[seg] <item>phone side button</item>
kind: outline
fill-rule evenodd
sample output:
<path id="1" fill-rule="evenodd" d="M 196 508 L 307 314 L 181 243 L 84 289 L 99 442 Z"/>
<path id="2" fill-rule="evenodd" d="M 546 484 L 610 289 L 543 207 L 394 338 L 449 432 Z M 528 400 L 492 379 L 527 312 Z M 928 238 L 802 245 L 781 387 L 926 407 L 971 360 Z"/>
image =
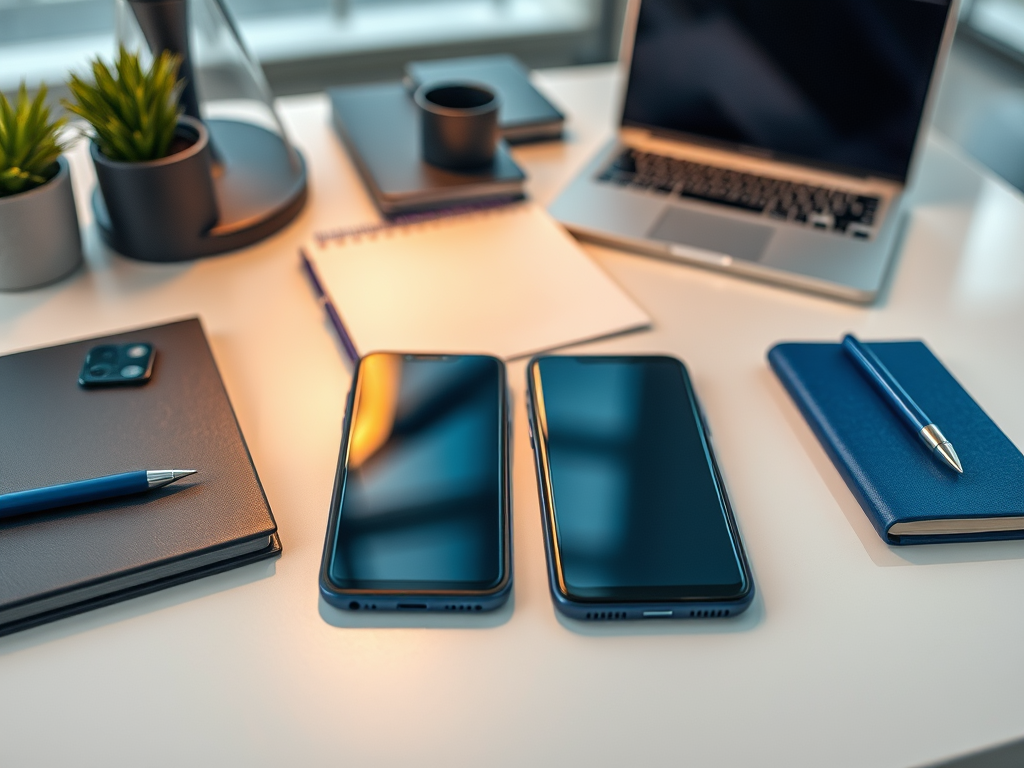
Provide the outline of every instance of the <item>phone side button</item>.
<path id="1" fill-rule="evenodd" d="M 651 610 L 649 611 L 644 611 L 642 615 L 646 618 L 667 618 L 673 616 L 673 610 Z"/>

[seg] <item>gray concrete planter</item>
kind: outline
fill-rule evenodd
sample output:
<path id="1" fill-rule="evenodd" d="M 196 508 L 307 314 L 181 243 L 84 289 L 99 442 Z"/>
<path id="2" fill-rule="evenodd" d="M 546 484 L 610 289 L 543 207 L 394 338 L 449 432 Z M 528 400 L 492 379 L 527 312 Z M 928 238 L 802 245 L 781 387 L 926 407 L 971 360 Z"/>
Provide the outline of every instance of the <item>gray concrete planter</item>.
<path id="1" fill-rule="evenodd" d="M 57 175 L 39 187 L 11 196 L 0 197 L 0 291 L 12 291 L 30 289 L 54 282 L 74 271 L 83 261 L 80 235 L 68 164 L 63 156 L 58 159 L 59 169 Z"/>
<path id="2" fill-rule="evenodd" d="M 208 131 L 202 123 L 184 115 L 179 120 L 175 136 L 190 145 L 166 157 L 146 162 L 124 162 L 112 160 L 101 153 L 95 143 L 90 144 L 91 156 L 97 173 L 98 187 L 93 203 L 101 233 L 110 246 L 125 256 L 148 261 L 171 262 L 196 258 L 198 246 L 218 222 L 218 210 L 212 178 L 213 169 Z"/>

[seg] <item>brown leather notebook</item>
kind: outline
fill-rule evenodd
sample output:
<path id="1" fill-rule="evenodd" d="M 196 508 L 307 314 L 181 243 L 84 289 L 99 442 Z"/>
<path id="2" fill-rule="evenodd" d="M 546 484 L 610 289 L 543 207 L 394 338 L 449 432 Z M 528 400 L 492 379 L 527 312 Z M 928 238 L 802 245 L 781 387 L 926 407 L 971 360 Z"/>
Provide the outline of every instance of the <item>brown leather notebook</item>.
<path id="1" fill-rule="evenodd" d="M 198 473 L 153 492 L 0 520 L 0 635 L 15 631 L 275 555 L 281 551 L 276 525 L 198 318 L 0 357 L 0 494 L 130 471 L 154 469 L 197 469 Z M 77 381 L 86 353 L 101 343 L 148 342 L 157 352 L 151 380 L 140 386 L 83 389 Z"/>

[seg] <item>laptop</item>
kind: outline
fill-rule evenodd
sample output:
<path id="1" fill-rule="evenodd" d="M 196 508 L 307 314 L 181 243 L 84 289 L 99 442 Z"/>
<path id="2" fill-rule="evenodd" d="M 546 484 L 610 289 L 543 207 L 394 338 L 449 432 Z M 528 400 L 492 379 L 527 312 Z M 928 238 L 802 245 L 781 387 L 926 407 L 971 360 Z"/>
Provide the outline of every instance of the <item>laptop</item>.
<path id="1" fill-rule="evenodd" d="M 905 222 L 905 191 L 920 156 L 939 76 L 951 44 L 956 21 L 956 0 L 645 0 L 630 3 L 621 57 L 629 64 L 618 134 L 550 206 L 550 213 L 581 238 L 859 302 L 873 302 L 886 278 Z"/>

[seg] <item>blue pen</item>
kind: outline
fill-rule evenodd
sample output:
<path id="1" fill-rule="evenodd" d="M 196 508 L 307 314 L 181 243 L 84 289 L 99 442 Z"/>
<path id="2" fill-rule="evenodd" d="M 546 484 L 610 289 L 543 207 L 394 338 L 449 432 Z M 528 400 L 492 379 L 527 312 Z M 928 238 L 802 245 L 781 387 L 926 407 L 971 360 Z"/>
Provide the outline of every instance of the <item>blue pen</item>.
<path id="1" fill-rule="evenodd" d="M 0 519 L 50 509 L 145 492 L 163 487 L 183 477 L 196 473 L 196 470 L 141 470 L 0 495 Z"/>
<path id="2" fill-rule="evenodd" d="M 962 474 L 963 467 L 952 445 L 933 422 L 914 401 L 873 352 L 851 335 L 847 333 L 842 342 L 843 349 L 855 363 L 869 381 L 901 418 L 907 426 L 911 428 L 939 461 Z"/>
<path id="3" fill-rule="evenodd" d="M 338 336 L 346 355 L 353 364 L 358 363 L 360 356 L 348 331 L 338 311 L 328 299 L 315 270 L 305 251 L 300 249 L 301 264 L 317 295 L 317 300 L 325 310 Z"/>

